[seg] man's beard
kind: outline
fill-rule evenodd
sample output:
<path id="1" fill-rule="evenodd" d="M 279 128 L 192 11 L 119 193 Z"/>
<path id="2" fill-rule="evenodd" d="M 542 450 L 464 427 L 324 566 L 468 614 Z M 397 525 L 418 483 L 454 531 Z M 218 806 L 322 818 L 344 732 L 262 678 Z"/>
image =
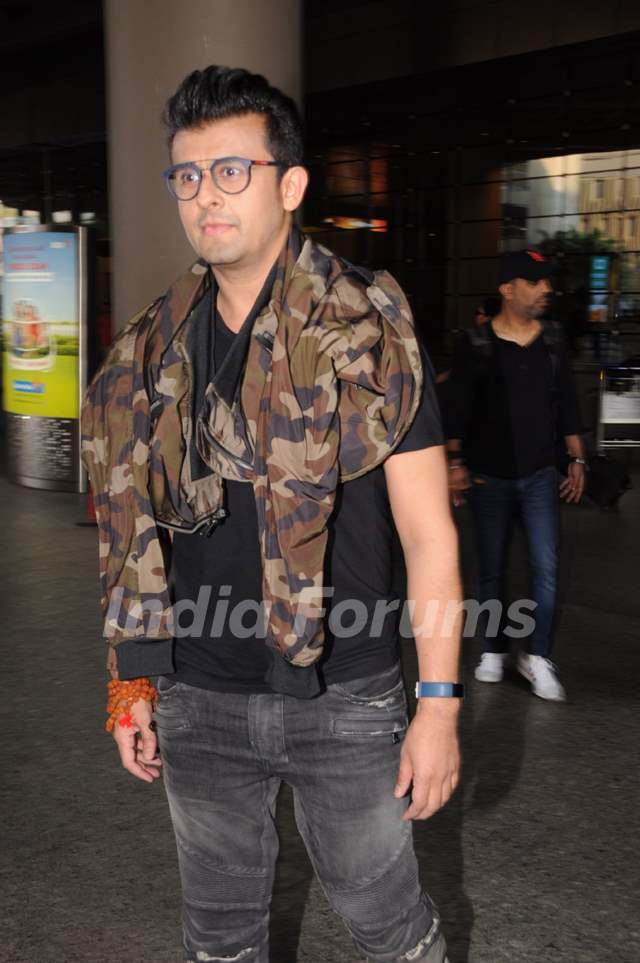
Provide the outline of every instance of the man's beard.
<path id="1" fill-rule="evenodd" d="M 550 301 L 546 301 L 541 304 L 537 303 L 529 307 L 525 313 L 525 316 L 530 320 L 539 320 L 543 318 L 549 309 Z"/>

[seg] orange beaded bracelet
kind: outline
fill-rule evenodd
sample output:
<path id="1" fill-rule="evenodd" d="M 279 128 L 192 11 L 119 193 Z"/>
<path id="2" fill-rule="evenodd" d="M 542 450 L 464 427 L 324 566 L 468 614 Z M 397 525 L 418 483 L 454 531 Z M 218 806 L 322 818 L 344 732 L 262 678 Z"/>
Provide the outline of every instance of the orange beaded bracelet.
<path id="1" fill-rule="evenodd" d="M 108 694 L 107 711 L 109 715 L 105 728 L 107 732 L 111 732 L 117 720 L 122 728 L 132 728 L 134 723 L 130 710 L 134 703 L 141 699 L 146 701 L 153 702 L 156 696 L 156 690 L 150 683 L 149 678 L 144 677 L 138 679 L 122 681 L 114 679 L 107 683 Z"/>

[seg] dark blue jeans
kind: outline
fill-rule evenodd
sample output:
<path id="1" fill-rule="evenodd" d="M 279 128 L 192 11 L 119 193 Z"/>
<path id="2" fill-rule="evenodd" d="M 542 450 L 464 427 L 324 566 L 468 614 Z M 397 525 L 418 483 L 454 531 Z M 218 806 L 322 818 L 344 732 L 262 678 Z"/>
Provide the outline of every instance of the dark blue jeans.
<path id="1" fill-rule="evenodd" d="M 319 698 L 306 701 L 275 694 L 244 695 L 209 691 L 159 678 L 156 718 L 164 778 L 176 838 L 183 891 L 183 935 L 189 961 L 268 961 L 268 919 L 278 842 L 274 821 L 276 798 L 282 779 L 293 788 L 296 822 L 328 900 L 345 922 L 363 958 L 381 963 L 406 960 L 445 963 L 446 951 L 435 906 L 420 888 L 410 823 L 401 820 L 409 801 L 393 797 L 401 744 L 408 724 L 406 700 L 399 666 L 375 676 L 329 687 Z"/>
<path id="2" fill-rule="evenodd" d="M 529 598 L 537 604 L 534 610 L 528 609 L 527 613 L 536 625 L 526 638 L 526 648 L 529 653 L 548 657 L 552 647 L 557 585 L 559 537 L 559 503 L 557 470 L 548 466 L 520 480 L 502 479 L 476 473 L 473 477 L 480 480 L 469 491 L 468 500 L 474 520 L 478 561 L 479 602 L 487 607 L 482 619 L 485 652 L 507 652 L 514 637 L 514 628 L 506 617 L 505 600 L 505 587 L 509 548 L 514 521 L 519 515 L 524 527 L 528 545 L 529 575 L 530 583 Z M 502 605 L 502 617 L 491 624 L 490 606 L 493 599 Z"/>

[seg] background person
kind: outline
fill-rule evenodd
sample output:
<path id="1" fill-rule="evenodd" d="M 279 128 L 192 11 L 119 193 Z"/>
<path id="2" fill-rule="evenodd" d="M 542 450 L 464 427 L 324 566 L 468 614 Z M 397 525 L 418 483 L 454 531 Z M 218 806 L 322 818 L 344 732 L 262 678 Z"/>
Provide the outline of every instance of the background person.
<path id="1" fill-rule="evenodd" d="M 446 410 L 450 487 L 454 504 L 459 506 L 467 495 L 474 522 L 477 545 L 480 601 L 504 600 L 505 581 L 513 521 L 518 514 L 527 534 L 531 598 L 535 603 L 535 629 L 527 640 L 527 651 L 518 655 L 517 668 L 531 683 L 533 693 L 545 699 L 565 700 L 565 691 L 550 660 L 557 587 L 559 524 L 557 458 L 559 441 L 563 438 L 570 460 L 568 475 L 560 484 L 560 495 L 568 502 L 578 502 L 583 494 L 585 463 L 577 400 L 559 327 L 542 320 L 552 301 L 552 264 L 536 251 L 527 250 L 503 255 L 500 268 L 501 309 L 489 324 L 470 330 L 460 344 L 449 381 Z M 511 639 L 503 618 L 497 637 L 490 637 L 485 630 L 484 651 L 474 676 L 482 682 L 500 682 Z"/>
<path id="2" fill-rule="evenodd" d="M 475 327 L 479 327 L 493 319 L 500 311 L 501 307 L 501 299 L 495 296 L 489 296 L 482 301 L 477 307 L 474 314 L 473 323 Z"/>

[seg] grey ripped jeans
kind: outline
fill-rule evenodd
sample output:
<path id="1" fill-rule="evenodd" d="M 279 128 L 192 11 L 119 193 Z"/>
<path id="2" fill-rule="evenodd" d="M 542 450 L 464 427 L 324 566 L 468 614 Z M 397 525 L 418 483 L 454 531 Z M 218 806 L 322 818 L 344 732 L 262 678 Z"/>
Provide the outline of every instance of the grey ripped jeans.
<path id="1" fill-rule="evenodd" d="M 183 932 L 187 958 L 192 961 L 235 961 L 267 963 L 269 908 L 278 843 L 274 820 L 276 797 L 282 780 L 293 788 L 297 824 L 327 899 L 346 924 L 362 957 L 377 963 L 405 962 L 446 963 L 446 949 L 434 904 L 420 889 L 410 823 L 400 819 L 409 801 L 393 797 L 402 740 L 407 728 L 407 705 L 399 666 L 374 676 L 331 686 L 315 700 L 302 700 L 275 694 L 245 695 L 207 691 L 160 677 L 156 719 L 166 789 L 177 843 L 183 894 Z"/>

